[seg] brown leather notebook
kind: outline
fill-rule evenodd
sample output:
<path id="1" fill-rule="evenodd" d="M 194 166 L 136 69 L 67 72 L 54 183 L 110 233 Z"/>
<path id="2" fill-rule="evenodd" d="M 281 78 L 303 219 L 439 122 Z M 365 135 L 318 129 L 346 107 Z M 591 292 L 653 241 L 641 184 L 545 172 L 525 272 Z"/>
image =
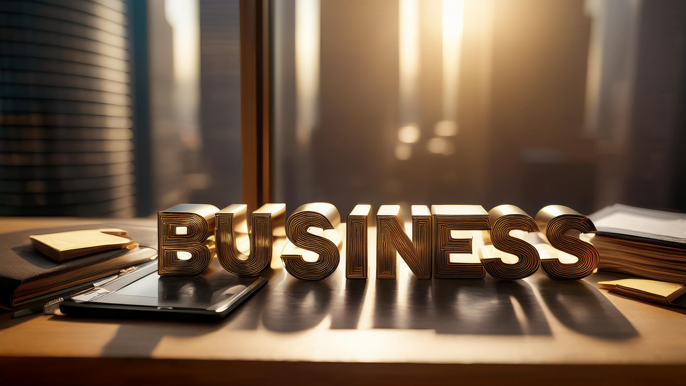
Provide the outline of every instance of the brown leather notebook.
<path id="1" fill-rule="evenodd" d="M 102 278 L 117 274 L 121 271 L 156 258 L 157 231 L 155 227 L 144 227 L 127 224 L 113 223 L 107 224 L 99 224 L 46 229 L 37 229 L 4 234 L 0 234 L 0 308 L 16 310 L 40 305 L 55 298 L 77 292 L 92 282 Z M 47 257 L 32 246 L 30 235 L 105 228 L 116 228 L 127 229 L 129 237 L 141 245 L 131 250 L 125 249 L 108 250 L 95 253 L 80 258 L 57 262 Z"/>

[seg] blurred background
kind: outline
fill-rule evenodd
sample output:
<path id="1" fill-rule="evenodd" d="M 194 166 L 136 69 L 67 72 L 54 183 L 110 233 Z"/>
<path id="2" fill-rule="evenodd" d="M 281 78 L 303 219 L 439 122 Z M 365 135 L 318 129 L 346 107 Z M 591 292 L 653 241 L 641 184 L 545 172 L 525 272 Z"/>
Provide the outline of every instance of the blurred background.
<path id="1" fill-rule="evenodd" d="M 280 0 L 271 2 L 272 202 L 285 202 L 289 213 L 305 202 L 331 201 L 344 217 L 356 204 L 482 204 L 487 210 L 499 204 L 516 204 L 531 214 L 547 204 L 565 204 L 585 214 L 615 202 L 660 209 L 686 211 L 686 2 L 678 0 Z M 210 203 L 220 207 L 241 202 L 241 132 L 239 0 L 21 0 L 0 3 L 0 216 L 146 216 L 183 202 Z"/>

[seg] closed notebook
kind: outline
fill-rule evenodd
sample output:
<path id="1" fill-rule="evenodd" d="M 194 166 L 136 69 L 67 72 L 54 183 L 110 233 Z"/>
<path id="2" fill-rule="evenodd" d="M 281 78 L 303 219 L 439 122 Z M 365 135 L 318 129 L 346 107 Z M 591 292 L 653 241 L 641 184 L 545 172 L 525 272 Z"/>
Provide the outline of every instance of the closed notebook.
<path id="1" fill-rule="evenodd" d="M 0 308 L 16 310 L 36 306 L 63 295 L 69 294 L 93 281 L 119 273 L 120 271 L 156 258 L 157 252 L 154 248 L 157 243 L 157 232 L 155 226 L 145 227 L 137 225 L 112 223 L 47 229 L 28 230 L 12 233 L 0 234 Z M 116 228 L 127 229 L 129 237 L 141 245 L 131 250 L 121 249 L 104 251 L 79 258 L 60 262 L 53 261 L 33 248 L 29 235 L 33 235 L 91 229 L 104 229 L 106 228 Z"/>
<path id="2" fill-rule="evenodd" d="M 85 230 L 51 233 L 38 235 L 31 235 L 30 238 L 34 248 L 53 260 L 59 262 L 71 259 L 85 256 L 99 252 L 116 249 L 134 249 L 139 245 L 130 238 L 126 237 L 127 231 L 120 229 L 113 228 L 109 229 Z"/>

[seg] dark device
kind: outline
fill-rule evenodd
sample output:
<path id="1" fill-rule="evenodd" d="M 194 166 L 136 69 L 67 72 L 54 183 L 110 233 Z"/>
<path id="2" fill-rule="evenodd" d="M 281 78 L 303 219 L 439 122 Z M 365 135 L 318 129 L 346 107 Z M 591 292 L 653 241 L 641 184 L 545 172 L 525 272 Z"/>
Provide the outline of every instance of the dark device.
<path id="1" fill-rule="evenodd" d="M 60 304 L 60 311 L 68 316 L 106 318 L 136 318 L 210 322 L 219 320 L 227 315 L 267 283 L 267 279 L 261 277 L 253 278 L 241 278 L 224 270 L 215 258 L 202 274 L 194 276 L 158 276 L 157 271 L 157 262 L 148 263 L 140 266 L 133 272 L 96 283 L 94 288 L 88 291 L 74 296 Z"/>

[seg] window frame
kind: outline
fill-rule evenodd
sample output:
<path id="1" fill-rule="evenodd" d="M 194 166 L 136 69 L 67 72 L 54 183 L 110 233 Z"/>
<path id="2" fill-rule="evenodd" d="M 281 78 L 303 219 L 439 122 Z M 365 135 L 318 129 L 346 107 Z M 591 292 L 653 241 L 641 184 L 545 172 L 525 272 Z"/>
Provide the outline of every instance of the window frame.
<path id="1" fill-rule="evenodd" d="M 251 212 L 271 200 L 271 105 L 270 101 L 271 89 L 270 22 L 271 24 L 270 0 L 240 0 L 240 41 L 241 121 L 241 166 L 242 200 L 248 207 Z"/>

